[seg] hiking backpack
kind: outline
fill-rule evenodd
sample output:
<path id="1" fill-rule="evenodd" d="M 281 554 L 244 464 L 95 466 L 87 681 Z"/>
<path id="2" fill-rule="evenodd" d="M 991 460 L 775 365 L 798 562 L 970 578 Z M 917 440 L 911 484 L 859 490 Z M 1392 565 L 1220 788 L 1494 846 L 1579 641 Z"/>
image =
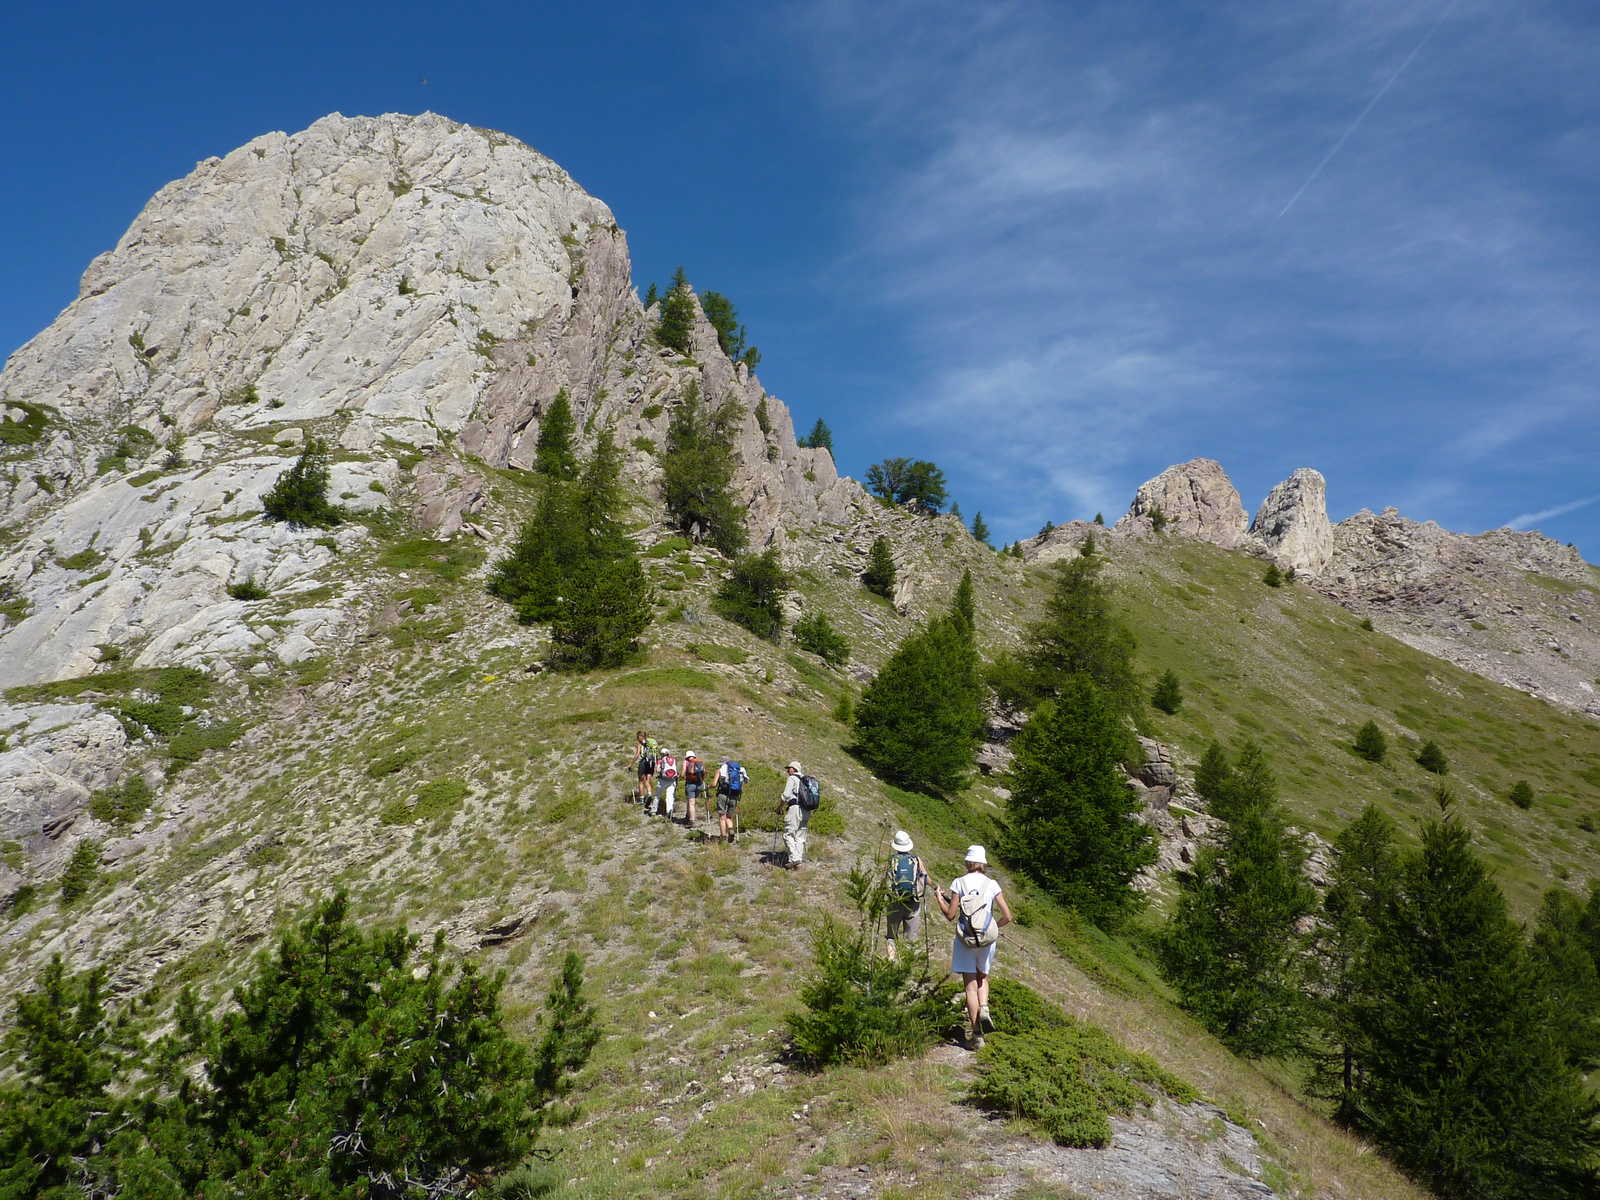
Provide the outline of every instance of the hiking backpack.
<path id="1" fill-rule="evenodd" d="M 665 756 L 662 762 L 661 776 L 665 780 L 675 780 L 678 775 L 678 770 L 676 760 L 671 754 Z"/>
<path id="2" fill-rule="evenodd" d="M 740 761 L 728 761 L 726 779 L 728 791 L 733 794 L 741 792 L 747 777 Z"/>
<path id="3" fill-rule="evenodd" d="M 909 852 L 897 852 L 891 861 L 890 872 L 890 893 L 895 899 L 908 902 L 917 901 L 918 866 L 916 856 Z"/>
<path id="4" fill-rule="evenodd" d="M 649 748 L 646 746 L 641 748 L 638 763 L 639 771 L 643 774 L 653 774 L 655 770 L 656 760 Z"/>
<path id="5" fill-rule="evenodd" d="M 998 941 L 999 927 L 992 910 L 992 901 L 980 892 L 965 892 L 960 894 L 960 911 L 957 921 L 957 934 L 961 942 L 968 947 L 980 949 Z"/>
<path id="6" fill-rule="evenodd" d="M 703 761 L 697 758 L 689 758 L 684 760 L 684 770 L 686 782 L 698 785 L 703 784 L 704 776 L 704 766 Z"/>
<path id="7" fill-rule="evenodd" d="M 812 812 L 816 810 L 820 803 L 820 786 L 814 778 L 807 775 L 801 775 L 799 785 L 798 803 L 803 811 Z"/>

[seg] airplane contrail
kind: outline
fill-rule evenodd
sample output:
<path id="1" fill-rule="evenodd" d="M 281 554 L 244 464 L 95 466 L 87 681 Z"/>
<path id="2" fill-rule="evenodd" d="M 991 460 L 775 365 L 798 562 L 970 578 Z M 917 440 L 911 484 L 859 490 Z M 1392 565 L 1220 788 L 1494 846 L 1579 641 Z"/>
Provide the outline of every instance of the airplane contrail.
<path id="1" fill-rule="evenodd" d="M 1366 117 L 1405 71 L 1432 37 L 1444 19 L 1455 7 L 1459 0 L 1451 0 L 1401 64 L 1370 100 L 1280 211 L 1275 219 L 1281 219 L 1311 185 L 1359 127 Z"/>
<path id="2" fill-rule="evenodd" d="M 1530 525 L 1579 510 L 1600 501 L 1600 493 L 1534 512 L 1520 514 L 1505 522 L 1506 526 L 1513 529 L 1522 529 Z"/>

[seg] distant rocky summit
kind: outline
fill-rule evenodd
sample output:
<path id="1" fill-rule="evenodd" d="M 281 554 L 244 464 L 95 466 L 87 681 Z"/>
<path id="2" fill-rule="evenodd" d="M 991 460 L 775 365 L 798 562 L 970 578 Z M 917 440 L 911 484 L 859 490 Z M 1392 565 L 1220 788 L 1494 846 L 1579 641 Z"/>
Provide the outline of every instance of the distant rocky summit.
<path id="1" fill-rule="evenodd" d="M 1238 494 L 1220 463 L 1202 458 L 1168 468 L 1141 486 L 1116 529 L 1133 534 L 1153 532 L 1152 512 L 1161 511 L 1164 531 L 1267 557 L 1398 639 L 1496 681 L 1600 717 L 1600 570 L 1584 562 L 1577 550 L 1532 531 L 1499 529 L 1472 536 L 1450 532 L 1433 523 L 1408 520 L 1391 507 L 1376 515 L 1364 509 L 1336 525 L 1328 523 L 1325 479 L 1318 471 L 1302 467 L 1271 490 L 1244 531 Z M 1047 561 L 1076 546 L 1091 528 L 1075 523 L 1024 545 L 1029 556 Z"/>

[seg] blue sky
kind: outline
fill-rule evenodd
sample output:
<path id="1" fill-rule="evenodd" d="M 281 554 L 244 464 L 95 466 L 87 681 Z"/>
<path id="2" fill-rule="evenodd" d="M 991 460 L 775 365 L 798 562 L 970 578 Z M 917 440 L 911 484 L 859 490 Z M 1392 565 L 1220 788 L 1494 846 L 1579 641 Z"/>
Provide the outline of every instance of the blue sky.
<path id="1" fill-rule="evenodd" d="M 1272 484 L 1304 464 L 1327 475 L 1332 516 L 1389 505 L 1458 530 L 1531 525 L 1600 559 L 1600 204 L 1600 5 L 1513 0 L 1298 0 L 1294 3 L 914 3 L 889 0 L 677 6 L 614 1 L 599 7 L 536 4 L 199 6 L 24 3 L 0 14 L 4 150 L 0 158 L 0 220 L 10 236 L 0 272 L 0 353 L 19 346 L 70 301 L 87 260 L 110 246 L 157 187 L 268 129 L 299 130 L 326 112 L 432 111 L 509 132 L 553 157 L 613 209 L 630 238 L 640 290 L 682 262 L 695 285 L 729 294 L 765 357 L 759 374 L 805 429 L 819 415 L 833 427 L 841 469 L 861 477 L 870 461 L 901 454 L 939 462 L 967 516 L 980 509 L 1001 541 L 1034 533 L 1044 521 L 1120 515 L 1141 480 L 1197 454 L 1221 459 L 1252 510 Z"/>

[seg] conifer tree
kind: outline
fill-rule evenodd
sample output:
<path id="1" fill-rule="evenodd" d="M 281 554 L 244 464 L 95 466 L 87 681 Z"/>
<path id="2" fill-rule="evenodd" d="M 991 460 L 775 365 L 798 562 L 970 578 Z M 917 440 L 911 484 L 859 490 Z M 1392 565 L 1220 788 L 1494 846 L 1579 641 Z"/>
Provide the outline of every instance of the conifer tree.
<path id="1" fill-rule="evenodd" d="M 578 471 L 578 461 L 574 446 L 576 426 L 567 389 L 564 387 L 558 390 L 541 422 L 536 446 L 535 467 L 538 473 L 554 479 L 569 480 L 576 478 Z"/>
<path id="2" fill-rule="evenodd" d="M 828 450 L 831 454 L 833 450 L 833 443 L 831 430 L 823 419 L 818 418 L 810 432 L 805 438 L 800 440 L 799 445 L 804 448 Z"/>
<path id="3" fill-rule="evenodd" d="M 1091 533 L 1085 537 L 1084 541 L 1080 543 L 1079 552 L 1082 557 L 1093 557 L 1097 550 L 1097 544 L 1094 535 Z"/>
<path id="4" fill-rule="evenodd" d="M 1232 768 L 1224 748 L 1214 739 L 1208 746 L 1194 774 L 1194 788 L 1199 797 L 1209 805 L 1215 805 L 1224 792 L 1231 779 Z"/>
<path id="5" fill-rule="evenodd" d="M 816 654 L 831 666 L 839 667 L 848 662 L 851 650 L 848 640 L 834 628 L 824 612 L 817 608 L 795 623 L 792 631 L 794 642 L 799 648 Z"/>
<path id="6" fill-rule="evenodd" d="M 759 555 L 747 556 L 736 561 L 713 601 L 713 608 L 719 615 L 741 625 L 757 636 L 775 642 L 782 634 L 782 596 L 793 584 L 778 562 L 776 549 L 769 549 Z"/>
<path id="7" fill-rule="evenodd" d="M 1280 588 L 1284 583 L 1283 573 L 1276 563 L 1272 563 L 1264 570 L 1263 581 L 1269 588 Z"/>
<path id="8" fill-rule="evenodd" d="M 1372 946 L 1359 973 L 1363 1025 L 1356 1056 L 1363 1068 L 1353 1104 L 1354 1123 L 1442 1195 L 1503 1200 L 1554 1200 L 1576 1196 L 1593 1183 L 1593 1157 L 1600 1148 L 1594 1106 L 1577 1071 L 1568 1065 L 1566 1042 L 1551 1017 L 1550 997 L 1487 869 L 1472 851 L 1467 830 L 1448 817 L 1425 824 L 1420 850 L 1402 856 L 1396 889 L 1374 912 Z"/>
<path id="9" fill-rule="evenodd" d="M 1357 985 L 1357 973 L 1368 955 L 1377 906 L 1389 902 L 1395 887 L 1398 858 L 1393 821 L 1371 804 L 1336 838 L 1334 866 L 1310 960 L 1313 1039 L 1309 1039 L 1311 1071 L 1308 1086 L 1312 1093 L 1335 1101 L 1335 1113 L 1343 1120 L 1352 1121 L 1358 1112 L 1357 1093 L 1362 1067 L 1355 1054 L 1362 1043 L 1363 996 Z"/>
<path id="10" fill-rule="evenodd" d="M 1053 896 L 1102 926 L 1113 927 L 1140 906 L 1141 898 L 1130 882 L 1140 869 L 1155 860 L 1156 851 L 1149 828 L 1133 819 L 1138 807 L 1122 780 L 1119 768 L 1128 739 L 1119 707 L 1087 676 L 1079 673 L 1066 680 L 1056 697 L 1041 704 L 1013 743 L 1014 758 L 1010 779 L 1008 858 Z"/>
<path id="11" fill-rule="evenodd" d="M 1525 810 L 1531 808 L 1534 800 L 1534 793 L 1530 784 L 1525 779 L 1514 784 L 1507 799 L 1519 808 Z"/>
<path id="12" fill-rule="evenodd" d="M 952 601 L 950 616 L 966 640 L 976 648 L 976 609 L 973 582 L 970 569 L 966 569 L 963 573 Z"/>
<path id="13" fill-rule="evenodd" d="M 1416 762 L 1426 770 L 1434 774 L 1443 775 L 1448 773 L 1448 760 L 1436 742 L 1430 739 L 1423 745 L 1416 758 Z"/>
<path id="14" fill-rule="evenodd" d="M 1358 756 L 1370 762 L 1379 763 L 1383 761 L 1387 752 L 1387 739 L 1374 721 L 1369 720 L 1360 727 L 1354 740 L 1353 747 Z"/>
<path id="15" fill-rule="evenodd" d="M 659 300 L 659 294 L 657 285 L 652 281 L 648 286 L 647 292 L 644 301 L 644 307 L 647 309 L 657 304 Z"/>
<path id="16" fill-rule="evenodd" d="M 934 618 L 906 638 L 869 684 L 854 712 L 854 752 L 883 779 L 914 790 L 940 792 L 957 791 L 968 779 L 984 723 L 983 698 L 970 609 L 962 613 L 960 591 L 951 613 Z M 969 583 L 965 602 L 972 602 Z"/>
<path id="17" fill-rule="evenodd" d="M 532 517 L 523 526 L 507 555 L 494 564 L 488 586 L 490 593 L 513 604 L 522 623 L 529 624 L 551 621 L 560 613 L 571 573 L 586 556 L 590 540 L 586 537 L 571 486 L 551 480 L 542 491 Z"/>
<path id="18" fill-rule="evenodd" d="M 1105 522 L 1102 512 L 1097 512 L 1093 518 L 1093 522 L 1095 525 L 1104 526 Z"/>
<path id="19" fill-rule="evenodd" d="M 1168 669 L 1160 677 L 1152 693 L 1151 702 L 1153 707 L 1169 715 L 1174 715 L 1181 709 L 1183 701 L 1180 681 L 1174 670 Z"/>
<path id="20" fill-rule="evenodd" d="M 1179 875 L 1181 888 L 1177 908 L 1160 944 L 1161 965 L 1183 1005 L 1235 1052 L 1252 1057 L 1282 1053 L 1296 1045 L 1303 1012 L 1301 992 L 1303 942 L 1297 926 L 1315 907 L 1316 894 L 1301 873 L 1307 854 L 1301 842 L 1287 831 L 1281 811 L 1269 796 L 1257 795 L 1252 803 L 1243 802 L 1235 766 L 1236 806 L 1216 845 L 1202 848 L 1192 869 Z"/>
<path id="21" fill-rule="evenodd" d="M 1134 715 L 1143 707 L 1142 691 L 1133 668 L 1134 637 L 1113 612 L 1111 588 L 1100 579 L 1101 559 L 1079 557 L 1060 561 L 1054 567 L 1054 582 L 1041 619 L 1027 630 L 1021 654 L 998 656 L 989 676 L 991 684 L 1003 702 L 1023 709 L 1055 694 L 1062 681 L 1079 672 L 1090 677 L 1125 715 Z"/>
<path id="22" fill-rule="evenodd" d="M 745 547 L 746 535 L 742 515 L 730 491 L 736 465 L 733 443 L 740 410 L 731 400 L 712 410 L 702 400 L 697 382 L 691 382 L 670 420 L 662 466 L 666 506 L 678 528 L 686 534 L 702 536 L 724 554 L 735 555 Z"/>
<path id="23" fill-rule="evenodd" d="M 1567 1047 L 1567 1061 L 1585 1072 L 1600 1064 L 1600 966 L 1590 952 L 1584 928 L 1584 904 L 1562 887 L 1553 887 L 1546 892 L 1533 927 L 1530 948 L 1535 967 L 1542 973 L 1544 985 L 1552 1000 L 1552 1017 Z"/>
<path id="24" fill-rule="evenodd" d="M 691 353 L 695 302 L 682 266 L 675 271 L 670 290 L 661 302 L 659 319 L 655 332 L 655 338 L 659 344 L 684 355 Z"/>
<path id="25" fill-rule="evenodd" d="M 1277 803 L 1277 783 L 1262 747 L 1248 738 L 1241 745 L 1222 784 L 1210 799 L 1212 814 L 1224 820 L 1232 821 L 1250 812 L 1272 809 Z"/>
<path id="26" fill-rule="evenodd" d="M 892 598 L 896 584 L 896 572 L 889 544 L 886 538 L 880 535 L 874 539 L 870 549 L 868 566 L 862 577 L 862 581 L 867 590 L 885 598 Z"/>
<path id="27" fill-rule="evenodd" d="M 343 514 L 327 497 L 329 474 L 326 445 L 318 439 L 310 439 L 306 444 L 297 461 L 282 474 L 262 499 L 263 511 L 269 519 L 282 521 L 293 527 L 331 527 L 341 523 Z"/>
<path id="28" fill-rule="evenodd" d="M 973 537 L 982 544 L 989 545 L 990 531 L 983 519 L 981 512 L 975 513 L 971 527 Z"/>

